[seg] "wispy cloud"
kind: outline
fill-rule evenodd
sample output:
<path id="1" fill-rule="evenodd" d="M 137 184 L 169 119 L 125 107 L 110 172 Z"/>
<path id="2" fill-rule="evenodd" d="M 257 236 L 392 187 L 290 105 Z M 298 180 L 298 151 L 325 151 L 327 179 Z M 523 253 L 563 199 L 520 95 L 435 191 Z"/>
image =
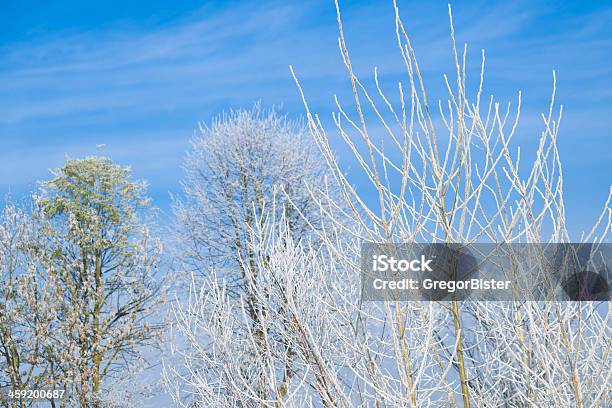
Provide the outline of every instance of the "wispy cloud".
<path id="1" fill-rule="evenodd" d="M 189 20 L 148 31 L 128 31 L 86 32 L 34 44 L 5 49 L 1 72 L 3 77 L 0 90 L 5 95 L 16 95 L 17 99 L 7 98 L 0 101 L 3 112 L 0 121 L 11 122 L 33 118 L 73 114 L 81 111 L 90 112 L 95 109 L 120 109 L 155 110 L 201 103 L 202 98 L 222 98 L 224 89 L 231 94 L 247 81 L 275 79 L 283 68 L 286 72 L 287 61 L 279 61 L 278 65 L 270 64 L 271 60 L 281 58 L 285 50 L 274 47 L 270 40 L 287 25 L 297 21 L 301 12 L 299 6 L 285 6 L 258 8 L 244 6 L 239 10 L 221 11 L 194 21 Z M 198 97 L 197 91 L 206 92 L 205 96 Z M 265 20 L 273 23 L 262 24 Z"/>
<path id="2" fill-rule="evenodd" d="M 104 153 L 132 165 L 139 175 L 150 179 L 162 202 L 168 190 L 177 191 L 183 153 L 197 123 L 231 107 L 249 106 L 259 99 L 266 105 L 281 104 L 292 114 L 303 112 L 299 96 L 289 75 L 288 64 L 294 64 L 314 109 L 323 113 L 333 109 L 333 93 L 350 102 L 350 91 L 337 47 L 337 31 L 333 1 L 318 0 L 314 2 L 244 2 L 221 8 L 208 6 L 163 24 L 119 23 L 91 30 L 48 32 L 29 42 L 2 43 L 0 50 L 0 137 L 4 146 L 0 153 L 0 175 L 3 189 L 29 185 L 66 157 L 97 153 L 95 144 L 107 143 Z M 612 13 L 611 8 L 562 12 L 547 3 L 463 2 L 453 5 L 458 45 L 468 42 L 472 70 L 479 70 L 480 48 L 487 48 L 486 93 L 493 92 L 503 99 L 513 99 L 520 88 L 524 93 L 522 137 L 535 138 L 541 128 L 538 113 L 547 108 L 546 101 L 550 94 L 552 69 L 558 69 L 558 100 L 567 106 L 565 127 L 570 135 L 580 131 L 589 143 L 561 139 L 561 147 L 586 156 L 595 141 L 607 140 L 606 118 L 612 114 L 610 89 L 612 41 L 607 25 Z M 347 37 L 356 70 L 368 83 L 377 64 L 385 87 L 392 90 L 396 80 L 403 80 L 404 70 L 395 42 L 392 1 L 352 2 L 341 2 Z M 453 73 L 446 3 L 400 2 L 401 11 L 435 99 L 444 96 L 442 73 Z M 592 158 L 600 162 L 607 160 L 602 150 Z"/>

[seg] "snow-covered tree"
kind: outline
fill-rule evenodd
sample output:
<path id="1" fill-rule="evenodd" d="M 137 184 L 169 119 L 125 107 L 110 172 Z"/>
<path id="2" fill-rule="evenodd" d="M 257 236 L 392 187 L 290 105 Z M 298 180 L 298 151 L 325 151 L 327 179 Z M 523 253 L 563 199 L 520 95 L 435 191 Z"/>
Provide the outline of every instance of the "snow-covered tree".
<path id="1" fill-rule="evenodd" d="M 35 389 L 45 385 L 44 341 L 49 334 L 48 327 L 51 311 L 46 303 L 51 288 L 39 283 L 37 277 L 42 267 L 36 260 L 40 251 L 38 243 L 45 239 L 40 234 L 39 224 L 25 211 L 19 208 L 13 202 L 8 202 L 0 214 L 0 388 L 17 390 Z M 31 405 L 31 401 L 24 400 L 0 401 L 0 407 L 23 407 Z"/>
<path id="2" fill-rule="evenodd" d="M 258 297 L 262 281 L 262 265 L 257 262 L 257 251 L 253 244 L 254 232 L 261 229 L 267 219 L 277 218 L 285 220 L 287 233 L 296 239 L 316 239 L 314 232 L 320 225 L 324 204 L 314 197 L 322 194 L 334 196 L 333 184 L 325 179 L 322 157 L 300 123 L 288 120 L 273 110 L 264 112 L 257 104 L 253 109 L 232 111 L 215 119 L 210 127 L 201 127 L 202 135 L 194 139 L 185 163 L 186 176 L 183 184 L 184 198 L 176 202 L 175 211 L 178 223 L 176 236 L 179 243 L 178 257 L 181 265 L 207 287 L 221 281 L 223 289 L 233 305 L 243 304 L 245 316 L 234 316 L 242 321 L 233 329 L 233 336 L 239 337 L 246 331 L 254 332 L 255 340 L 251 350 L 235 356 L 242 359 L 242 370 L 249 373 L 253 386 L 262 397 L 270 393 L 259 370 L 255 369 L 249 357 L 272 347 L 282 349 L 287 356 L 280 364 L 287 382 L 291 376 L 291 344 L 280 338 L 278 342 L 267 343 L 266 336 L 277 336 L 262 325 L 262 315 L 283 309 L 282 301 L 269 293 L 266 302 Z M 223 383 L 229 380 L 221 365 L 208 365 L 201 360 L 200 370 L 229 391 Z M 231 391 L 226 397 L 232 400 Z M 203 333 L 204 342 L 207 336 Z"/>
<path id="3" fill-rule="evenodd" d="M 67 393 L 60 406 L 100 407 L 112 380 L 125 375 L 140 365 L 145 348 L 156 344 L 162 329 L 160 318 L 154 315 L 163 299 L 159 284 L 155 276 L 160 263 L 161 241 L 151 236 L 146 217 L 150 208 L 150 200 L 146 197 L 144 183 L 131 181 L 130 170 L 101 157 L 91 157 L 81 160 L 69 160 L 55 172 L 52 180 L 41 184 L 40 192 L 35 196 L 36 207 L 44 221 L 44 238 L 38 260 L 44 267 L 37 280 L 52 289 L 43 303 L 54 312 L 43 345 L 46 375 L 51 381 L 50 388 L 65 388 Z"/>
<path id="4" fill-rule="evenodd" d="M 249 227 L 236 229 L 247 236 L 242 246 L 221 247 L 240 264 L 250 297 L 236 297 L 224 276 L 225 270 L 213 262 L 209 280 L 193 279 L 187 302 L 175 304 L 175 327 L 186 344 L 174 372 L 183 374 L 175 395 L 188 391 L 193 397 L 186 406 L 287 407 L 319 406 L 468 407 L 585 407 L 610 405 L 610 311 L 606 302 L 489 302 L 467 301 L 361 302 L 359 249 L 362 241 L 459 243 L 488 242 L 570 242 L 563 200 L 563 176 L 557 143 L 560 116 L 555 116 L 555 82 L 550 106 L 542 117 L 543 129 L 528 165 L 513 140 L 520 114 L 520 93 L 515 110 L 484 96 L 484 51 L 481 78 L 473 92 L 466 86 L 467 47 L 462 55 L 457 49 L 451 17 L 451 50 L 455 63 L 453 80 L 445 77 L 449 98 L 435 113 L 415 53 L 396 6 L 396 40 L 406 71 L 395 98 L 386 96 L 376 70 L 373 90 L 362 83 L 353 70 L 338 6 L 339 46 L 353 91 L 352 110 L 338 102 L 338 112 L 333 115 L 335 130 L 359 162 L 363 177 L 371 182 L 371 192 L 355 191 L 332 151 L 329 131 L 307 103 L 306 92 L 295 78 L 306 109 L 309 128 L 326 162 L 328 174 L 339 183 L 340 198 L 327 196 L 323 190 L 309 196 L 323 204 L 317 214 L 316 245 L 292 233 L 291 223 L 283 213 L 259 217 L 255 207 Z M 609 242 L 612 213 L 609 200 L 592 230 L 579 238 L 585 242 Z M 337 219 L 330 209 L 345 209 Z M 216 225 L 225 233 L 231 224 Z M 196 226 L 206 232 L 208 223 Z M 261 330 L 253 330 L 253 318 Z M 365 197 L 375 196 L 374 205 Z"/>
<path id="5" fill-rule="evenodd" d="M 225 277 L 231 285 L 228 289 L 241 295 L 246 284 L 243 263 L 248 262 L 250 255 L 247 243 L 249 231 L 274 207 L 277 214 L 284 213 L 294 236 L 305 236 L 312 228 L 300 214 L 307 214 L 311 223 L 317 225 L 319 211 L 316 201 L 312 199 L 309 189 L 324 188 L 324 164 L 315 146 L 299 122 L 289 120 L 275 111 L 264 111 L 257 104 L 253 109 L 232 111 L 215 118 L 210 127 L 200 125 L 201 136 L 194 138 L 185 162 L 185 178 L 182 182 L 184 197 L 175 202 L 175 214 L 177 218 L 176 236 L 179 242 L 185 262 L 198 274 L 207 275 L 212 265 L 227 272 Z"/>

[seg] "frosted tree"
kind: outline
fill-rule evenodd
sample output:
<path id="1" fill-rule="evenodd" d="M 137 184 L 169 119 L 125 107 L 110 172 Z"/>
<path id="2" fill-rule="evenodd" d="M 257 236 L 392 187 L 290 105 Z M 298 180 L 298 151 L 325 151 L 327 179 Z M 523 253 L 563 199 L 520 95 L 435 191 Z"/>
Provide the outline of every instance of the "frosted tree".
<path id="1" fill-rule="evenodd" d="M 280 362 L 287 383 L 291 375 L 291 344 L 280 337 L 273 345 L 266 343 L 266 336 L 277 337 L 262 325 L 262 315 L 284 308 L 270 292 L 266 301 L 259 299 L 261 265 L 257 264 L 252 239 L 253 231 L 260 229 L 267 218 L 281 217 L 286 220 L 288 233 L 295 238 L 315 237 L 313 230 L 321 223 L 320 203 L 311 197 L 325 190 L 327 195 L 333 195 L 333 190 L 324 178 L 324 163 L 316 148 L 300 123 L 288 120 L 274 111 L 264 111 L 257 105 L 251 110 L 232 111 L 215 119 L 210 127 L 201 127 L 202 135 L 194 139 L 185 163 L 186 176 L 183 184 L 184 198 L 176 202 L 175 208 L 178 224 L 176 236 L 179 243 L 179 257 L 187 271 L 191 271 L 207 287 L 218 280 L 234 304 L 244 303 L 245 318 L 232 331 L 237 338 L 250 331 L 256 338 L 249 350 L 243 353 L 242 369 L 248 373 L 255 387 L 262 396 L 270 392 L 260 372 L 253 369 L 249 354 L 275 347 L 284 350 L 288 357 Z M 208 365 L 203 360 L 200 369 L 222 386 L 229 378 L 220 365 Z M 215 313 L 215 309 L 208 309 L 208 313 Z"/>
<path id="2" fill-rule="evenodd" d="M 19 349 L 20 326 L 22 322 L 19 318 L 20 307 L 16 293 L 18 284 L 16 272 L 21 261 L 20 257 L 28 219 L 12 205 L 8 205 L 2 212 L 0 223 L 0 355 L 0 386 L 7 386 L 16 387 L 25 385 L 29 383 L 29 378 L 22 378 L 20 359 L 26 355 L 35 355 L 34 349 L 38 348 L 36 343 L 24 350 Z"/>
<path id="3" fill-rule="evenodd" d="M 318 208 L 309 191 L 309 186 L 324 186 L 322 158 L 299 122 L 291 121 L 273 111 L 266 112 L 257 105 L 251 110 L 231 111 L 215 119 L 210 127 L 200 126 L 201 135 L 192 141 L 192 147 L 185 160 L 184 198 L 175 201 L 175 212 L 178 222 L 176 235 L 189 265 L 197 273 L 207 275 L 212 265 L 230 271 L 226 277 L 229 283 L 236 286 L 229 289 L 241 292 L 245 285 L 242 263 L 250 258 L 247 244 L 249 229 L 253 227 L 271 207 L 274 200 L 276 212 L 285 212 L 292 232 L 295 236 L 303 236 L 310 228 L 300 214 L 308 214 L 311 223 L 317 223 Z"/>
<path id="4" fill-rule="evenodd" d="M 484 51 L 481 60 L 482 73 L 473 91 L 467 86 L 467 46 L 458 52 L 451 18 L 451 52 L 454 59 L 454 76 L 445 78 L 449 99 L 434 110 L 409 36 L 395 4 L 396 41 L 405 67 L 405 80 L 397 84 L 395 98 L 388 97 L 375 69 L 373 88 L 366 87 L 355 74 L 344 35 L 340 10 L 337 6 L 340 50 L 354 94 L 349 108 L 338 100 L 334 133 L 346 143 L 360 165 L 361 175 L 370 182 L 374 205 L 353 187 L 330 147 L 331 133 L 310 108 L 306 94 L 293 72 L 306 108 L 309 130 L 324 157 L 329 175 L 339 182 L 340 198 L 325 196 L 324 189 L 310 198 L 322 203 L 316 217 L 319 227 L 314 230 L 318 244 L 290 233 L 289 220 L 281 213 L 262 217 L 243 230 L 254 267 L 242 270 L 253 283 L 249 300 L 235 297 L 212 267 L 212 279 L 192 281 L 187 302 L 175 304 L 176 328 L 188 345 L 179 366 L 197 406 L 275 406 L 514 407 L 585 407 L 610 405 L 610 314 L 607 302 L 482 302 L 453 300 L 445 302 L 362 302 L 359 295 L 359 249 L 362 241 L 463 243 L 488 242 L 570 242 L 563 200 L 563 175 L 557 143 L 562 111 L 555 108 L 555 80 L 550 105 L 542 116 L 543 127 L 532 158 L 524 158 L 513 140 L 520 116 L 520 93 L 515 107 L 484 96 Z M 592 229 L 577 239 L 597 244 L 609 241 L 612 213 L 609 199 Z M 251 330 L 248 304 L 260 305 L 255 311 L 261 331 Z M 290 350 L 275 346 L 291 343 Z M 291 365 L 277 364 L 290 359 Z"/>
<path id="5" fill-rule="evenodd" d="M 484 99 L 484 50 L 482 55 L 480 79 L 473 92 L 466 87 L 467 45 L 458 53 L 451 16 L 451 49 L 455 64 L 453 79 L 444 77 L 449 99 L 444 103 L 439 100 L 437 114 L 433 110 L 414 49 L 395 4 L 396 39 L 405 67 L 406 80 L 397 84 L 397 107 L 391 103 L 375 69 L 373 89 L 366 87 L 354 72 L 344 35 L 340 11 L 338 6 L 339 46 L 353 90 L 352 111 L 337 101 L 338 112 L 334 116 L 336 131 L 356 156 L 377 200 L 374 206 L 369 206 L 347 181 L 329 147 L 330 137 L 316 114 L 311 112 L 301 87 L 311 132 L 331 165 L 330 169 L 341 181 L 345 200 L 353 210 L 353 220 L 362 227 L 358 238 L 380 242 L 412 242 L 471 243 L 481 241 L 514 243 L 569 242 L 571 238 L 566 223 L 563 195 L 563 173 L 557 145 L 562 109 L 556 114 L 555 102 L 556 82 L 554 76 L 551 103 L 542 118 L 543 129 L 535 149 L 535 155 L 527 166 L 519 148 L 513 141 L 520 115 L 521 94 L 514 109 L 491 98 Z M 377 395 L 376 400 L 411 406 L 457 404 L 465 406 L 602 406 L 609 404 L 609 351 L 610 315 L 607 303 L 523 302 L 505 303 L 461 302 L 454 300 L 445 304 L 385 302 L 380 312 L 366 306 L 357 312 L 373 323 L 384 313 L 392 349 L 386 350 L 385 343 L 369 342 L 362 347 L 365 362 L 369 355 L 396 355 L 392 360 L 398 368 L 397 376 L 390 376 L 385 366 L 358 374 L 359 378 L 367 378 L 365 385 L 384 392 L 385 377 L 395 386 L 400 379 L 402 386 Z M 596 244 L 609 241 L 611 211 L 609 198 L 592 230 L 575 239 Z M 394 395 L 405 395 L 405 400 L 398 400 Z"/>
<path id="6" fill-rule="evenodd" d="M 102 157 L 92 157 L 81 160 L 70 160 L 55 172 L 53 180 L 42 183 L 40 193 L 35 196 L 37 209 L 45 221 L 44 230 L 44 249 L 37 260 L 46 267 L 38 277 L 40 283 L 52 288 L 45 302 L 54 312 L 43 346 L 47 377 L 51 379 L 50 388 L 65 388 L 67 397 L 58 406 L 100 407 L 104 405 L 105 394 L 114 379 L 126 376 L 141 365 L 144 349 L 155 345 L 162 331 L 162 326 L 158 316 L 153 315 L 164 298 L 155 275 L 160 263 L 161 242 L 151 236 L 146 218 L 151 202 L 145 195 L 145 184 L 131 180 L 130 171 Z"/>
<path id="7" fill-rule="evenodd" d="M 40 249 L 36 243 L 43 241 L 37 221 L 13 203 L 9 201 L 0 215 L 0 387 L 13 390 L 34 389 L 45 385 L 45 367 L 43 351 L 45 338 L 49 335 L 48 328 L 49 320 L 52 314 L 46 302 L 51 288 L 38 284 L 37 276 L 43 266 L 36 262 Z M 0 401 L 4 407 L 23 407 L 31 405 L 31 401 L 24 400 Z"/>

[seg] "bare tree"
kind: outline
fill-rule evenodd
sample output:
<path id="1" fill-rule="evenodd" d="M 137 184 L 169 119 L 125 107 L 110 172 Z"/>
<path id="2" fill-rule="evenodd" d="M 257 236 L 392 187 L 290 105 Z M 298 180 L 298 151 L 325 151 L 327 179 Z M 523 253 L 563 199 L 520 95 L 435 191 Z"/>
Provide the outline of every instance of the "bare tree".
<path id="1" fill-rule="evenodd" d="M 482 72 L 474 100 L 470 100 L 466 86 L 466 46 L 461 56 L 457 51 L 451 17 L 451 40 L 455 66 L 455 80 L 445 77 L 449 98 L 446 104 L 439 103 L 439 115 L 434 118 L 415 52 L 395 5 L 397 42 L 406 68 L 407 82 L 398 84 L 400 106 L 394 108 L 383 91 L 376 70 L 374 94 L 370 92 L 354 73 L 344 36 L 338 7 L 339 45 L 353 89 L 355 113 L 353 117 L 338 103 L 338 114 L 334 116 L 338 132 L 357 157 L 378 198 L 376 208 L 370 208 L 342 177 L 342 173 L 329 148 L 328 136 L 317 116 L 311 113 L 304 97 L 311 131 L 342 184 L 345 199 L 353 209 L 354 219 L 362 228 L 362 238 L 374 241 L 469 243 L 485 240 L 491 242 L 569 242 L 570 237 L 566 224 L 563 197 L 563 176 L 559 154 L 556 145 L 561 115 L 554 116 L 556 82 L 554 81 L 550 107 L 542 117 L 544 127 L 533 162 L 528 166 L 521 165 L 520 147 L 513 151 L 512 140 L 520 115 L 520 92 L 514 118 L 509 103 L 504 110 L 491 96 L 486 106 L 481 106 L 485 59 L 482 53 Z M 423 306 L 416 304 L 384 304 L 390 329 L 397 342 L 396 361 L 400 362 L 408 401 L 413 406 L 442 402 L 423 397 L 423 392 L 431 389 L 431 384 L 420 384 L 427 367 L 422 347 L 427 346 L 432 356 L 451 363 L 454 374 L 449 377 L 442 362 L 436 376 L 445 384 L 439 394 L 452 403 L 458 396 L 463 406 L 582 406 L 605 405 L 608 400 L 609 345 L 604 339 L 609 331 L 609 311 L 594 304 L 566 304 L 562 302 L 493 305 L 488 303 L 454 301 L 434 307 L 449 312 L 427 318 L 422 328 L 434 332 L 428 342 L 413 342 L 420 337 L 405 323 L 415 320 L 410 315 Z M 610 203 L 609 199 L 593 230 L 579 238 L 587 242 L 606 242 L 610 229 Z M 369 131 L 372 118 L 387 136 L 378 141 Z M 372 387 L 379 382 L 381 373 L 374 373 Z M 384 150 L 391 143 L 395 151 Z M 444 126 L 436 126 L 438 118 Z"/>
<path id="2" fill-rule="evenodd" d="M 520 117 L 520 92 L 516 108 L 483 98 L 484 51 L 480 81 L 471 100 L 466 83 L 467 48 L 458 53 L 451 17 L 451 49 L 455 62 L 454 80 L 444 77 L 450 99 L 433 112 L 414 50 L 395 5 L 396 40 L 406 68 L 406 81 L 397 85 L 399 106 L 393 106 L 383 91 L 375 70 L 375 87 L 372 92 L 355 75 L 345 40 L 338 6 L 339 46 L 353 90 L 353 111 L 339 103 L 334 119 L 337 132 L 354 154 L 377 199 L 373 207 L 349 182 L 330 148 L 330 137 L 318 116 L 312 112 L 294 73 L 307 113 L 309 128 L 326 161 L 330 175 L 340 184 L 341 198 L 311 193 L 311 200 L 322 203 L 318 212 L 319 228 L 314 229 L 319 245 L 291 234 L 290 222 L 284 214 L 253 217 L 244 232 L 250 257 L 236 256 L 241 265 L 247 260 L 257 267 L 241 269 L 250 285 L 250 299 L 233 297 L 227 284 L 213 268 L 207 280 L 193 279 L 187 303 L 175 303 L 176 328 L 188 345 L 179 363 L 184 381 L 200 406 L 272 406 L 523 407 L 538 406 L 585 407 L 610 405 L 610 313 L 606 302 L 478 302 L 474 301 L 361 303 L 359 295 L 359 249 L 362 241 L 467 243 L 480 242 L 570 242 L 563 201 L 563 176 L 557 143 L 561 111 L 555 116 L 555 80 L 550 106 L 542 116 L 543 128 L 533 160 L 526 166 L 512 140 Z M 592 231 L 579 238 L 586 242 L 607 242 L 611 228 L 612 211 L 609 198 Z M 250 325 L 253 312 L 262 330 L 256 332 Z M 275 344 L 292 344 L 290 349 L 278 348 Z M 287 368 L 293 374 L 285 381 Z"/>

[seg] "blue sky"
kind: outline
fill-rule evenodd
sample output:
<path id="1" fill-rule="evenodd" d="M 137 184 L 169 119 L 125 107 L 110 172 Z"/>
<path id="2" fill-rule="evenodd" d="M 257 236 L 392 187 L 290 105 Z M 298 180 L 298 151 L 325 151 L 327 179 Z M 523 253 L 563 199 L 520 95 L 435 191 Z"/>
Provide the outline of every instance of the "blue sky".
<path id="1" fill-rule="evenodd" d="M 224 2 L 168 1 L 107 1 L 103 2 L 63 1 L 36 2 L 3 0 L 0 11 L 0 193 L 18 197 L 35 188 L 35 181 L 49 178 L 49 169 L 60 166 L 66 157 L 77 158 L 92 154 L 106 154 L 122 164 L 131 164 L 137 177 L 150 181 L 150 193 L 167 218 L 171 194 L 180 192 L 181 161 L 197 126 L 229 108 L 249 107 L 259 99 L 264 106 L 280 105 L 293 118 L 304 112 L 287 65 L 295 65 L 313 109 L 330 120 L 334 93 L 348 101 L 349 87 L 338 50 L 333 1 Z M 607 197 L 612 175 L 612 141 L 607 121 L 612 115 L 612 30 L 612 7 L 604 2 L 456 2 L 453 6 L 458 42 L 468 42 L 472 66 L 479 69 L 480 48 L 487 49 L 487 77 L 484 91 L 513 102 L 519 89 L 523 92 L 523 114 L 517 142 L 533 146 L 541 129 L 540 112 L 547 110 L 553 69 L 557 70 L 558 100 L 565 108 L 559 143 L 565 166 L 565 192 L 571 231 L 587 229 Z M 367 79 L 376 65 L 389 88 L 402 76 L 402 66 L 394 40 L 392 2 L 341 1 L 348 42 L 357 72 Z M 442 96 L 442 74 L 452 71 L 446 2 L 399 1 L 402 12 L 434 99 Z M 348 153 L 338 144 L 340 157 Z"/>

